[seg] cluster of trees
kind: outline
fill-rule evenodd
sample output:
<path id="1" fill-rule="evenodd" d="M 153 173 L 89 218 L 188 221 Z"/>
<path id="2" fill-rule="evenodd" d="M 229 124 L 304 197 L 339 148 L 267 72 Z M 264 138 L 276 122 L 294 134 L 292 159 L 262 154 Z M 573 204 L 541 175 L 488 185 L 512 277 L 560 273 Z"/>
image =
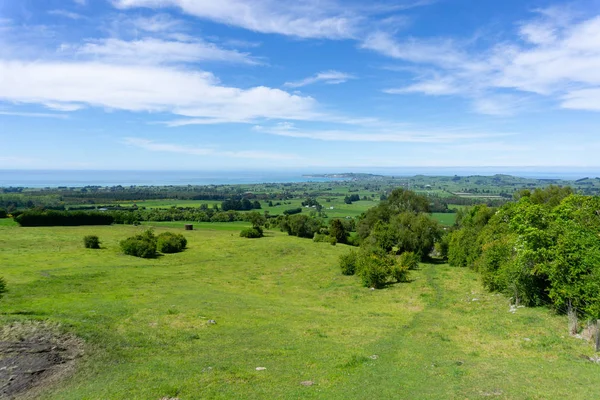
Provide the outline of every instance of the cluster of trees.
<path id="1" fill-rule="evenodd" d="M 354 194 L 345 196 L 344 200 L 345 204 L 351 204 L 356 201 L 360 201 L 360 196 L 357 194 Z"/>
<path id="2" fill-rule="evenodd" d="M 370 209 L 362 215 L 357 225 L 357 231 L 360 242 L 360 250 L 342 257 L 340 264 L 343 274 L 358 274 L 365 286 L 377 288 L 382 287 L 391 281 L 401 282 L 408 279 L 408 271 L 417 267 L 419 261 L 429 256 L 435 245 L 440 240 L 442 231 L 437 222 L 430 217 L 429 210 L 430 203 L 427 197 L 400 188 L 394 190 L 378 205 Z"/>
<path id="3" fill-rule="evenodd" d="M 100 212 L 88 212 L 78 211 L 72 212 L 64 211 L 42 210 L 28 210 L 15 217 L 15 221 L 24 227 L 45 226 L 72 226 L 95 225 L 110 225 L 115 221 L 112 214 Z"/>
<path id="4" fill-rule="evenodd" d="M 246 220 L 252 224 L 252 228 L 245 229 L 240 232 L 240 237 L 251 238 L 260 238 L 264 236 L 264 232 L 263 228 L 267 220 L 265 216 L 255 211 L 246 214 Z"/>
<path id="5" fill-rule="evenodd" d="M 224 211 L 234 210 L 237 211 L 247 211 L 255 209 L 262 209 L 260 202 L 256 200 L 251 202 L 248 198 L 244 198 L 240 200 L 230 199 L 226 200 L 221 203 L 221 209 Z"/>
<path id="6" fill-rule="evenodd" d="M 124 254 L 142 258 L 155 258 L 158 252 L 165 253 L 175 253 L 183 251 L 187 245 L 187 240 L 183 235 L 170 232 L 165 232 L 156 236 L 150 228 L 141 234 L 128 238 L 120 242 L 120 247 Z"/>
<path id="7" fill-rule="evenodd" d="M 472 268 L 480 273 L 486 289 L 505 293 L 514 298 L 515 302 L 525 305 L 536 305 L 549 304 L 563 312 L 572 307 L 589 318 L 600 319 L 600 198 L 573 194 L 570 188 L 550 187 L 544 190 L 518 192 L 518 201 L 507 204 L 497 210 L 482 206 L 475 207 L 460 215 L 458 223 L 460 228 L 450 235 L 448 254 L 449 263 L 454 266 Z"/>

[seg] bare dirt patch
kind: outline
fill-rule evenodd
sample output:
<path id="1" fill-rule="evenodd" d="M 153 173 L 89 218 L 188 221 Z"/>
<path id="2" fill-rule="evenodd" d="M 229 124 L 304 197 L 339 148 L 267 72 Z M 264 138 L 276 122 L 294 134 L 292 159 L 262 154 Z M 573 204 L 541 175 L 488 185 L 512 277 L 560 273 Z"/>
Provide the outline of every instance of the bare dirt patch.
<path id="1" fill-rule="evenodd" d="M 0 327 L 0 399 L 22 399 L 32 397 L 70 374 L 74 369 L 75 360 L 83 354 L 83 341 L 72 335 L 61 333 L 58 326 L 42 322 L 21 322 Z"/>

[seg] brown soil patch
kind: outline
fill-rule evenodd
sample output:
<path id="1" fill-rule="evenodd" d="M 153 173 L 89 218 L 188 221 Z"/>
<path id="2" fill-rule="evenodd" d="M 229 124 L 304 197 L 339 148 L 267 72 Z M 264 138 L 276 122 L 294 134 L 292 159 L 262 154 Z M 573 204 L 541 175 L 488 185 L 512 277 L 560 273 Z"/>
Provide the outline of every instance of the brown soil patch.
<path id="1" fill-rule="evenodd" d="M 83 341 L 72 335 L 61 333 L 58 326 L 40 322 L 27 322 L 25 323 L 14 323 L 0 328 L 0 399 L 22 399 L 32 397 L 64 377 L 68 376 L 74 369 L 75 360 L 83 354 Z"/>

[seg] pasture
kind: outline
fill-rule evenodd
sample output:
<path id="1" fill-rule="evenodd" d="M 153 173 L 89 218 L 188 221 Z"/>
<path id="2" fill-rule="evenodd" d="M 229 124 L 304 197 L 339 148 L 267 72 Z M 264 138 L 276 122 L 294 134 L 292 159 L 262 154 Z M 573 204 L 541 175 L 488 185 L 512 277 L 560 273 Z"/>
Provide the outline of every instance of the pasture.
<path id="1" fill-rule="evenodd" d="M 420 269 L 411 273 L 411 282 L 391 285 L 380 291 L 361 287 L 356 277 L 341 276 L 337 262 L 339 255 L 349 250 L 348 246 L 317 243 L 269 230 L 263 239 L 243 239 L 237 235 L 243 224 L 195 224 L 196 231 L 182 231 L 182 223 L 152 223 L 157 234 L 168 230 L 184 233 L 188 240 L 188 250 L 147 260 L 121 255 L 117 242 L 148 227 L 144 226 L 21 228 L 0 219 L 0 275 L 6 279 L 10 292 L 0 302 L 0 324 L 33 319 L 55 322 L 85 340 L 86 352 L 73 376 L 45 389 L 42 399 L 159 399 L 165 396 L 183 399 L 353 399 L 376 398 L 415 399 L 468 398 L 531 399 L 600 397 L 599 366 L 579 357 L 594 354 L 589 343 L 566 336 L 566 319 L 542 308 L 521 309 L 509 314 L 509 302 L 505 297 L 484 292 L 474 272 L 467 269 L 454 269 L 442 264 L 422 264 Z M 102 250 L 83 249 L 82 237 L 97 234 L 102 242 Z"/>

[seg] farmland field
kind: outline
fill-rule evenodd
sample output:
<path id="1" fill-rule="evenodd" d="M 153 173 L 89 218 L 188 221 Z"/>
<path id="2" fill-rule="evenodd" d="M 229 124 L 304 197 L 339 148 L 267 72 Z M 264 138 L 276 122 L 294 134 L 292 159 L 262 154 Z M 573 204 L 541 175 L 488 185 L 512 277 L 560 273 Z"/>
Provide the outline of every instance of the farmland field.
<path id="1" fill-rule="evenodd" d="M 340 275 L 337 257 L 348 250 L 348 246 L 317 243 L 268 230 L 265 238 L 254 240 L 240 238 L 236 232 L 245 224 L 195 224 L 198 230 L 183 231 L 180 223 L 152 223 L 157 233 L 169 230 L 184 233 L 190 243 L 186 252 L 145 260 L 120 254 L 117 242 L 144 229 L 148 226 L 21 228 L 4 221 L 0 224 L 0 266 L 10 291 L 0 302 L 0 324 L 31 319 L 53 321 L 85 340 L 86 352 L 73 376 L 46 390 L 41 399 L 159 399 L 164 396 L 185 399 L 218 398 L 324 398 L 328 399 L 371 398 L 499 398 L 508 399 L 599 398 L 598 366 L 579 357 L 593 352 L 588 343 L 566 336 L 566 318 L 541 308 L 523 309 L 509 314 L 509 302 L 504 297 L 484 292 L 474 272 L 467 269 L 454 269 L 442 264 L 425 264 L 411 274 L 411 281 L 374 291 L 361 287 L 357 278 Z M 102 250 L 83 249 L 82 237 L 89 234 L 100 236 Z M 300 385 L 309 380 L 313 386 Z"/>

